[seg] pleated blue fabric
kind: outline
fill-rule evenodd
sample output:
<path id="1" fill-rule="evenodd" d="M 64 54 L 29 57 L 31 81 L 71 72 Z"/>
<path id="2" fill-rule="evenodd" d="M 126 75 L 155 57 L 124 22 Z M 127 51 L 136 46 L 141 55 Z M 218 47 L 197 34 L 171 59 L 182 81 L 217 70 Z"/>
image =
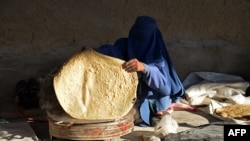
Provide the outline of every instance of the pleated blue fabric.
<path id="1" fill-rule="evenodd" d="M 140 116 L 143 121 L 142 125 L 151 126 L 151 117 L 160 111 L 166 110 L 171 103 L 177 102 L 185 95 L 185 91 L 183 86 L 175 70 L 168 52 L 161 33 L 158 27 L 155 19 L 149 16 L 139 16 L 130 30 L 127 38 L 118 38 L 113 45 L 109 44 L 103 45 L 96 49 L 97 52 L 114 57 L 127 61 L 136 57 L 140 62 L 144 63 L 145 69 L 145 73 L 138 72 L 138 77 L 139 81 L 138 88 L 138 96 Z"/>

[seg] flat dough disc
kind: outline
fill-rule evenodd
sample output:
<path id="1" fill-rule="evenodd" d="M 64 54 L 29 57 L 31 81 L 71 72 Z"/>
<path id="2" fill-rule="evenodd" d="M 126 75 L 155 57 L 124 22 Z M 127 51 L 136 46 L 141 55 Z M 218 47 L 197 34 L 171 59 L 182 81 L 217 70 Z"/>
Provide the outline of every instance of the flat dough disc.
<path id="1" fill-rule="evenodd" d="M 66 62 L 58 73 L 54 77 L 53 83 L 57 99 L 64 110 L 68 114 L 72 117 L 77 119 L 96 120 L 118 119 L 126 115 L 132 108 L 135 102 L 136 98 L 136 92 L 137 88 L 138 80 L 136 72 L 132 73 L 129 73 L 122 69 L 122 65 L 124 61 L 119 59 L 101 54 L 97 52 L 92 49 L 87 49 L 76 53 Z"/>

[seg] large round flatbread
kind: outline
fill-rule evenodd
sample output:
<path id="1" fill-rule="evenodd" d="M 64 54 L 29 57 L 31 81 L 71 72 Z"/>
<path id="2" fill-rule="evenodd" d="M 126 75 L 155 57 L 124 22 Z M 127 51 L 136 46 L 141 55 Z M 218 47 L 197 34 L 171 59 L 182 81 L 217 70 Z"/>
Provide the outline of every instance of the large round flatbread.
<path id="1" fill-rule="evenodd" d="M 118 119 L 126 115 L 130 111 L 133 106 L 136 99 L 136 93 L 138 81 L 136 73 L 129 73 L 122 69 L 122 65 L 124 61 L 119 59 L 101 54 L 97 52 L 92 49 L 85 49 L 84 51 L 78 52 L 71 57 L 63 66 L 61 70 L 55 75 L 53 83 L 56 95 L 58 100 L 64 111 L 72 117 L 77 119 L 96 120 Z"/>

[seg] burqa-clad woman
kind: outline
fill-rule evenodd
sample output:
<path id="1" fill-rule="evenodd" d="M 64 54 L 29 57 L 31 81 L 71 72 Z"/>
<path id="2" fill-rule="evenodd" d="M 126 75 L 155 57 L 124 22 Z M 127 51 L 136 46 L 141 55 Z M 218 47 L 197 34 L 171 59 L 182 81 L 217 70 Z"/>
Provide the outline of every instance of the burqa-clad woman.
<path id="1" fill-rule="evenodd" d="M 96 49 L 97 52 L 114 57 L 119 58 L 126 61 L 126 63 L 122 65 L 124 69 L 129 72 L 137 72 L 139 81 L 138 88 L 138 107 L 142 121 L 140 125 L 150 126 L 152 123 L 151 119 L 152 115 L 161 115 L 165 111 L 171 109 L 171 105 L 177 102 L 184 97 L 184 88 L 174 68 L 167 50 L 163 39 L 161 33 L 158 28 L 156 21 L 152 17 L 146 16 L 139 16 L 136 20 L 129 33 L 128 38 L 121 38 L 116 41 L 113 45 L 104 45 Z"/>

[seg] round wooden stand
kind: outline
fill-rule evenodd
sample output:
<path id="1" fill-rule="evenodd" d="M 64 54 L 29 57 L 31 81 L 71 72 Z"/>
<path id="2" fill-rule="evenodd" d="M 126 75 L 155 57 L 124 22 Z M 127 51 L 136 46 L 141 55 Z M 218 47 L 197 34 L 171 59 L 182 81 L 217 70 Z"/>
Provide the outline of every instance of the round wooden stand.
<path id="1" fill-rule="evenodd" d="M 111 121 L 102 121 L 104 122 L 99 121 L 95 123 L 94 121 L 90 122 L 89 121 L 85 123 L 83 121 L 79 122 L 74 122 L 76 123 L 70 122 L 56 121 L 56 120 L 49 118 L 49 132 L 51 136 L 52 137 L 61 138 L 59 139 L 80 140 L 105 140 L 120 137 L 131 132 L 133 130 L 134 124 L 134 120 L 133 115 L 134 117 L 134 112 L 132 109 L 127 115 L 120 119 L 115 120 Z"/>

